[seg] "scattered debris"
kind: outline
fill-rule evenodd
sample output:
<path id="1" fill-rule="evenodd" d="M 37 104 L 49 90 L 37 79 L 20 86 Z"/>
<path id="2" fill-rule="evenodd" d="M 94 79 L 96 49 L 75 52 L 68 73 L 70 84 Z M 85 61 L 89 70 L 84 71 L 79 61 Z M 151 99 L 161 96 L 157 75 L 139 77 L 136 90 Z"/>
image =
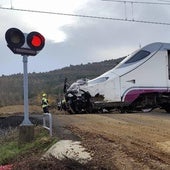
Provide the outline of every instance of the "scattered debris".
<path id="1" fill-rule="evenodd" d="M 44 156 L 46 157 L 50 156 L 50 155 L 55 157 L 59 159 L 59 160 L 63 160 L 61 159 L 67 158 L 75 160 L 80 162 L 81 163 L 87 163 L 88 161 L 92 159 L 90 155 L 91 154 L 86 151 L 85 152 L 85 148 L 81 146 L 81 142 L 79 141 L 65 140 L 61 140 L 55 144 L 48 150 Z"/>

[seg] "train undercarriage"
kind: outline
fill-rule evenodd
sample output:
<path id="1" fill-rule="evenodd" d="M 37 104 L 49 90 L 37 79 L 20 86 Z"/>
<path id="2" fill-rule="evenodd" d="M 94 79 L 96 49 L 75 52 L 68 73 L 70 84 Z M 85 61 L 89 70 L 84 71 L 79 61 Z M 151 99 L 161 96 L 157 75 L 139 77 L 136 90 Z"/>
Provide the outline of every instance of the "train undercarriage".
<path id="1" fill-rule="evenodd" d="M 71 114 L 85 113 L 108 112 L 115 110 L 117 110 L 122 113 L 128 113 L 138 111 L 145 112 L 149 112 L 156 108 L 160 108 L 165 110 L 166 112 L 170 113 L 170 93 L 155 93 L 157 92 L 151 93 L 146 93 L 140 94 L 136 100 L 131 103 L 119 102 L 106 102 L 103 100 L 103 96 L 97 95 L 94 97 L 91 96 L 89 92 L 84 92 L 86 91 L 81 90 L 81 93 L 73 92 L 73 91 L 65 93 L 65 101 L 62 105 L 63 109 L 67 111 Z"/>

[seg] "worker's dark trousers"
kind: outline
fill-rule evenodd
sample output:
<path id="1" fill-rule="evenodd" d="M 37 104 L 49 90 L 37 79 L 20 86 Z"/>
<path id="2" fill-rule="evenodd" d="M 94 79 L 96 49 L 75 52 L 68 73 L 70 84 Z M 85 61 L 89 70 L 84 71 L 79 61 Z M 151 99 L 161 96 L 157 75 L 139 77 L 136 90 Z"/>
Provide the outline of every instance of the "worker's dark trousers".
<path id="1" fill-rule="evenodd" d="M 43 107 L 43 112 L 45 113 L 49 113 L 48 105 L 47 107 Z"/>

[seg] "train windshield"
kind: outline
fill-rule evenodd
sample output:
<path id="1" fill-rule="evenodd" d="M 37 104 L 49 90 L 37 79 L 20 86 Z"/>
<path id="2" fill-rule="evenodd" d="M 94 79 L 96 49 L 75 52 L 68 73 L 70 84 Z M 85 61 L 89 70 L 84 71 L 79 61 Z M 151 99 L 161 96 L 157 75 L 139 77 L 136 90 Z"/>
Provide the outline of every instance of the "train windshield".
<path id="1" fill-rule="evenodd" d="M 131 63 L 136 62 L 145 58 L 149 55 L 150 55 L 150 52 L 145 50 L 141 50 L 134 55 L 128 60 L 124 63 L 127 64 Z"/>

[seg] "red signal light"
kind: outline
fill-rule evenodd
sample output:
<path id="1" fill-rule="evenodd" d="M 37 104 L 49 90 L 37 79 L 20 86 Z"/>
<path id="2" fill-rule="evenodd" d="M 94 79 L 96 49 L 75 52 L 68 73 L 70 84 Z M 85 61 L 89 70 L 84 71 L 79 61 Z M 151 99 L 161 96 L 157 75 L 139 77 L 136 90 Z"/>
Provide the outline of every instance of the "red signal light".
<path id="1" fill-rule="evenodd" d="M 27 39 L 27 43 L 30 48 L 37 51 L 41 50 L 44 46 L 45 44 L 45 39 L 40 33 L 36 32 L 32 32 L 28 34 Z"/>
<path id="2" fill-rule="evenodd" d="M 39 36 L 35 35 L 34 37 L 33 35 L 32 41 L 33 42 L 31 42 L 33 46 L 38 47 L 41 45 L 41 38 Z"/>

